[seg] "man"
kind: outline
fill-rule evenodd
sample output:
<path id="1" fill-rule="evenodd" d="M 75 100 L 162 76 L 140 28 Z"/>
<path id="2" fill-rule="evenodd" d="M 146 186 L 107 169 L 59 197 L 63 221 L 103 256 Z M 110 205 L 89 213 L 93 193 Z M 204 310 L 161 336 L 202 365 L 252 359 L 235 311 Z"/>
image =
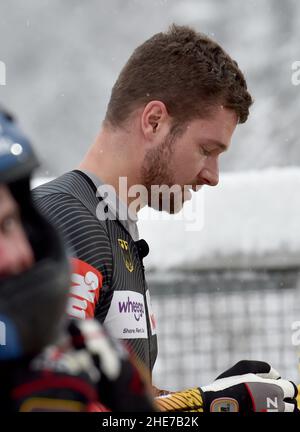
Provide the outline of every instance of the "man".
<path id="1" fill-rule="evenodd" d="M 61 241 L 53 227 L 41 216 L 32 203 L 29 185 L 31 173 L 38 164 L 28 140 L 22 133 L 10 115 L 0 109 L 0 375 L 1 379 L 0 398 L 1 412 L 28 411 L 87 411 L 95 403 L 103 402 L 110 410 L 127 411 L 152 411 L 156 409 L 147 382 L 141 379 L 140 373 L 126 351 L 109 338 L 103 328 L 95 321 L 74 322 L 66 319 L 65 309 L 70 285 L 69 266 Z"/>
<path id="2" fill-rule="evenodd" d="M 245 122 L 252 102 L 242 73 L 236 64 L 217 43 L 187 27 L 173 25 L 168 32 L 155 35 L 136 49 L 121 72 L 113 88 L 102 129 L 77 170 L 72 171 L 37 189 L 34 194 L 36 203 L 42 212 L 50 218 L 63 235 L 72 255 L 74 267 L 72 293 L 67 312 L 73 317 L 83 319 L 94 317 L 106 326 L 114 337 L 124 340 L 151 374 L 157 355 L 157 346 L 155 320 L 152 311 L 149 291 L 144 277 L 143 257 L 149 252 L 145 240 L 139 240 L 136 222 L 138 210 L 146 204 L 173 214 L 181 209 L 185 201 L 191 197 L 190 189 L 197 190 L 204 185 L 215 186 L 218 182 L 218 156 L 229 148 L 232 135 L 238 123 Z M 170 195 L 163 192 L 174 185 L 176 190 Z M 136 206 L 136 196 L 131 191 L 138 191 L 139 199 Z M 248 367 L 238 372 L 248 373 Z M 157 396 L 168 392 L 157 391 Z M 162 191 L 152 189 L 163 186 Z"/>

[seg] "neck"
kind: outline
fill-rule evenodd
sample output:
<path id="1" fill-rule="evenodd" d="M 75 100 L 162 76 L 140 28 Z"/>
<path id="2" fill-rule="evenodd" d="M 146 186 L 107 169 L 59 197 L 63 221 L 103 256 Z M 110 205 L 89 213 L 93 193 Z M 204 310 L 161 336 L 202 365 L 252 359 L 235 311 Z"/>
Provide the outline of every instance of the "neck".
<path id="1" fill-rule="evenodd" d="M 101 131 L 83 159 L 78 168 L 89 172 L 100 178 L 103 183 L 113 187 L 120 200 L 128 206 L 137 198 L 128 196 L 128 191 L 131 187 L 141 183 L 140 172 L 141 161 L 140 156 L 136 150 L 139 146 L 134 146 L 130 139 L 130 134 L 123 132 L 111 132 L 103 129 Z"/>

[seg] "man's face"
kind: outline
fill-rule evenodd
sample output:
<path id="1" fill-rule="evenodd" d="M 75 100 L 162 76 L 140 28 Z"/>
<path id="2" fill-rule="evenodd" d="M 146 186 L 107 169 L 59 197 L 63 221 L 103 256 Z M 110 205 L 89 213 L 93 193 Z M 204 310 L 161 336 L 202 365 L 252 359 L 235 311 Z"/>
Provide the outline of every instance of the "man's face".
<path id="1" fill-rule="evenodd" d="M 180 211 L 185 201 L 191 198 L 191 194 L 188 188 L 183 187 L 190 185 L 189 189 L 198 190 L 204 185 L 213 186 L 217 186 L 219 179 L 219 172 L 218 159 L 221 153 L 227 150 L 229 147 L 232 135 L 237 125 L 237 114 L 233 111 L 219 106 L 214 113 L 209 119 L 199 119 L 193 120 L 186 125 L 181 133 L 176 136 L 176 134 L 169 133 L 163 142 L 158 145 L 147 152 L 142 167 L 142 180 L 148 191 L 149 198 L 150 196 L 151 186 L 156 185 L 166 185 L 170 187 L 177 184 L 178 195 L 159 194 L 159 199 L 154 198 L 159 205 L 153 204 L 153 192 L 152 195 L 152 201 L 149 199 L 148 205 L 159 210 L 165 210 L 172 214 Z"/>
<path id="2" fill-rule="evenodd" d="M 18 206 L 10 192 L 9 188 L 0 184 L 0 277 L 4 277 L 18 274 L 30 268 L 34 261 L 33 253 L 31 247 L 23 229 L 19 214 Z"/>

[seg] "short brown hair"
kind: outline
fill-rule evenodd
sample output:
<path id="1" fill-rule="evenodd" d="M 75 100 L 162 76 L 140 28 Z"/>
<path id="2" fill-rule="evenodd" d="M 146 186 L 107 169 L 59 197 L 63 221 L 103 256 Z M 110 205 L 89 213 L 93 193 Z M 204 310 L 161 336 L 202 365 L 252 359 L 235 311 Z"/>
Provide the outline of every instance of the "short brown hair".
<path id="1" fill-rule="evenodd" d="M 156 34 L 139 46 L 135 50 L 122 70 L 113 88 L 107 110 L 105 121 L 114 127 L 122 126 L 134 110 L 146 104 L 152 100 L 159 100 L 164 102 L 171 117 L 179 124 L 186 122 L 198 117 L 202 118 L 208 116 L 212 107 L 219 103 L 235 111 L 239 119 L 239 123 L 243 123 L 247 120 L 252 99 L 247 89 L 246 81 L 236 62 L 215 42 L 205 35 L 185 26 L 180 26 L 173 24 L 166 33 L 160 33 Z"/>

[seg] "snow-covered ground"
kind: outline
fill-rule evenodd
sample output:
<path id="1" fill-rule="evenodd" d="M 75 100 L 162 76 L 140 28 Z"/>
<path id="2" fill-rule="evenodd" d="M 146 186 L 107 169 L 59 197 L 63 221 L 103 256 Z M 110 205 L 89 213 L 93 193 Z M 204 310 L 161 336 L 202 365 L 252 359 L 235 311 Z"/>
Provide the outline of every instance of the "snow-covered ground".
<path id="1" fill-rule="evenodd" d="M 187 203 L 184 211 L 185 215 L 174 216 L 162 215 L 151 209 L 143 209 L 140 214 L 139 229 L 141 238 L 145 238 L 150 246 L 150 254 L 145 260 L 146 267 L 155 270 L 173 268 L 197 270 L 211 268 L 260 268 L 265 267 L 274 268 L 298 267 L 300 262 L 300 168 L 275 168 L 256 172 L 228 173 L 221 176 L 219 185 L 213 188 L 207 187 L 194 194 L 193 200 Z"/>

